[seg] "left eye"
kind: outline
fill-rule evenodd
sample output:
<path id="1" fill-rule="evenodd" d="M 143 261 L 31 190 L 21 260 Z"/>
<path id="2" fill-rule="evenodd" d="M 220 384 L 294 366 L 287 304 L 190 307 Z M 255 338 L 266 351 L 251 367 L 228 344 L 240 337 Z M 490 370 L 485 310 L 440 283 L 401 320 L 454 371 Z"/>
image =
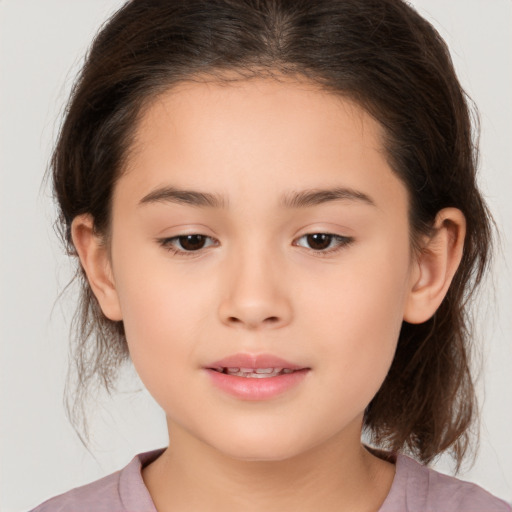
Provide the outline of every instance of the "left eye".
<path id="1" fill-rule="evenodd" d="M 161 242 L 162 245 L 178 252 L 192 252 L 200 250 L 210 246 L 215 245 L 215 241 L 212 238 L 205 235 L 197 234 L 190 234 L 188 235 L 182 235 L 170 238 L 164 239 Z"/>
<path id="2" fill-rule="evenodd" d="M 325 251 L 338 248 L 351 242 L 351 238 L 327 233 L 311 233 L 313 234 L 308 234 L 301 237 L 297 240 L 296 245 L 318 251 Z"/>

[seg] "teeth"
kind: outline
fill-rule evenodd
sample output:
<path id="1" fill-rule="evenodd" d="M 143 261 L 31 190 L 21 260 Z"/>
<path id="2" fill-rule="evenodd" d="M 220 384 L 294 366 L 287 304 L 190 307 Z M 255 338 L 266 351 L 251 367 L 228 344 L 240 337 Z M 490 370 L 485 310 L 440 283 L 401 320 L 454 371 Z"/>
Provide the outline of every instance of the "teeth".
<path id="1" fill-rule="evenodd" d="M 255 372 L 259 374 L 269 374 L 274 372 L 275 371 L 279 371 L 279 372 L 283 369 L 281 368 L 257 368 L 259 369 L 255 369 Z"/>
<path id="2" fill-rule="evenodd" d="M 286 368 L 260 368 L 252 369 L 254 368 L 233 367 L 229 367 L 220 369 L 220 371 L 227 374 L 232 376 L 236 376 L 248 378 L 265 378 L 274 377 L 283 374 L 288 374 L 293 373 L 294 370 Z"/>

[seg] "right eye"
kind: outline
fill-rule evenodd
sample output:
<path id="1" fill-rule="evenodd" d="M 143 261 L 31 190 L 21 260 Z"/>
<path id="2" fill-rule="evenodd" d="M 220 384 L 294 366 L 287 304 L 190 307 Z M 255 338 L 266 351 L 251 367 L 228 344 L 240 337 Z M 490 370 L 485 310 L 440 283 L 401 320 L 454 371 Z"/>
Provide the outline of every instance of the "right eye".
<path id="1" fill-rule="evenodd" d="M 160 239 L 159 242 L 164 248 L 176 254 L 187 254 L 196 252 L 208 247 L 218 245 L 218 242 L 212 238 L 201 234 L 188 234 L 168 238 Z"/>

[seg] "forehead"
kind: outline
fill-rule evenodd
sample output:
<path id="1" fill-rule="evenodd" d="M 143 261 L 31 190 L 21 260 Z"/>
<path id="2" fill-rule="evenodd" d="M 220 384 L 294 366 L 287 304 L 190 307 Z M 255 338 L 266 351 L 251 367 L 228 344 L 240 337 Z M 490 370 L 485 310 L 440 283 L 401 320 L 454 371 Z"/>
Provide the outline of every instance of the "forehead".
<path id="1" fill-rule="evenodd" d="M 210 131 L 210 137 L 221 137 L 233 128 L 241 134 L 252 134 L 261 136 L 260 128 L 264 123 L 268 128 L 268 138 L 283 128 L 291 129 L 290 123 L 294 124 L 293 136 L 315 131 L 323 136 L 329 130 L 335 135 L 343 128 L 340 122 L 340 112 L 344 118 L 351 118 L 350 130 L 358 129 L 354 136 L 359 137 L 369 130 L 366 143 L 376 142 L 380 145 L 381 125 L 355 102 L 347 97 L 324 90 L 315 83 L 303 80 L 260 78 L 226 81 L 198 81 L 182 82 L 161 94 L 148 103 L 139 117 L 140 121 L 136 131 L 136 141 L 142 143 L 164 127 L 168 130 L 174 128 L 181 133 L 196 131 L 199 137 L 204 129 Z M 287 142 L 286 133 L 282 132 L 276 143 Z"/>
<path id="2" fill-rule="evenodd" d="M 363 185 L 371 192 L 376 192 L 397 178 L 388 165 L 384 150 L 381 125 L 354 101 L 326 91 L 310 81 L 254 79 L 229 82 L 184 82 L 153 99 L 141 114 L 132 151 L 127 161 L 125 172 L 136 189 L 142 192 L 171 180 L 173 186 L 217 191 L 229 194 L 241 192 L 246 196 L 260 192 L 270 193 L 269 186 L 277 190 L 338 186 L 359 188 Z"/>

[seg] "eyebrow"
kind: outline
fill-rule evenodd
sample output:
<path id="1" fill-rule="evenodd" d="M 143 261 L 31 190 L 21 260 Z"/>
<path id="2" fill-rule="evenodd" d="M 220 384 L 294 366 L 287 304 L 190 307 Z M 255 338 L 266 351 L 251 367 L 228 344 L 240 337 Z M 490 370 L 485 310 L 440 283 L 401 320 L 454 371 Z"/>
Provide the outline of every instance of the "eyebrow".
<path id="1" fill-rule="evenodd" d="M 359 201 L 372 206 L 376 206 L 375 202 L 365 193 L 348 188 L 340 187 L 329 189 L 316 189 L 293 192 L 285 195 L 282 200 L 282 206 L 289 208 L 302 208 L 314 206 L 329 202 L 342 200 Z"/>
<path id="2" fill-rule="evenodd" d="M 291 209 L 305 208 L 340 200 L 356 201 L 365 203 L 371 206 L 376 206 L 375 202 L 365 193 L 349 188 L 338 187 L 327 189 L 311 189 L 299 191 L 293 191 L 286 194 L 282 197 L 280 202 L 281 206 Z M 166 186 L 154 190 L 142 198 L 139 203 L 141 205 L 153 203 L 174 203 L 187 205 L 195 207 L 222 208 L 226 208 L 228 204 L 228 200 L 221 195 L 190 190 L 179 189 L 171 186 Z"/>
<path id="3" fill-rule="evenodd" d="M 139 203 L 141 205 L 151 203 L 165 203 L 169 202 L 173 203 L 182 204 L 198 207 L 225 208 L 228 202 L 220 195 L 196 191 L 190 190 L 184 190 L 169 186 L 159 188 L 151 192 L 142 198 Z"/>

